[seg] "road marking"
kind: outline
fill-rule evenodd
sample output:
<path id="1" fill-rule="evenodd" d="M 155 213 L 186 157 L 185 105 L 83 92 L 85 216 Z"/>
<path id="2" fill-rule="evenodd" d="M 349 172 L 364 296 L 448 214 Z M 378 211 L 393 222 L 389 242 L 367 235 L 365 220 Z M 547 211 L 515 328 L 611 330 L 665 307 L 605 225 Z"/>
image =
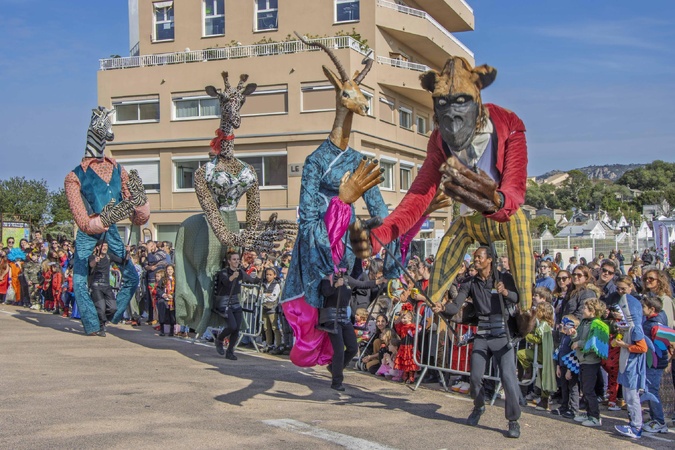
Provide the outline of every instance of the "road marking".
<path id="1" fill-rule="evenodd" d="M 4 313 L 5 314 L 13 316 L 18 314 L 17 313 L 12 311 L 0 310 L 0 312 Z"/>
<path id="2" fill-rule="evenodd" d="M 671 439 L 661 438 L 645 432 L 643 432 L 642 435 L 644 437 L 661 441 L 668 442 L 673 442 Z"/>
<path id="3" fill-rule="evenodd" d="M 393 448 L 366 440 L 335 432 L 306 424 L 302 422 L 289 419 L 281 419 L 277 420 L 266 420 L 262 423 L 282 429 L 286 431 L 319 439 L 338 445 L 348 449 L 359 450 L 393 450 Z"/>

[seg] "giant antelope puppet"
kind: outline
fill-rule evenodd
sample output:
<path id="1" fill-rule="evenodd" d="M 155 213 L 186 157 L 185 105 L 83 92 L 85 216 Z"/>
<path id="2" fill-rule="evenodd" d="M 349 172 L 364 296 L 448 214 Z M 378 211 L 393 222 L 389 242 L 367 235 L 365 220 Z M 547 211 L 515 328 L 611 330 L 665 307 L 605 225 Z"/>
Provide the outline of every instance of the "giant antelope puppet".
<path id="1" fill-rule="evenodd" d="M 143 225 L 149 220 L 149 206 L 142 182 L 136 171 L 132 170 L 127 174 L 126 170 L 113 159 L 105 156 L 105 144 L 115 138 L 112 129 L 112 116 L 115 112 L 100 106 L 93 110 L 88 130 L 84 157 L 79 165 L 67 175 L 64 182 L 65 192 L 78 229 L 76 240 L 76 250 L 73 262 L 73 283 L 75 298 L 84 328 L 86 334 L 102 333 L 102 326 L 108 321 L 116 323 L 120 320 L 138 286 L 139 278 L 133 265 L 126 259 L 122 272 L 122 286 L 116 297 L 116 309 L 110 305 L 95 305 L 88 291 L 89 258 L 99 240 L 104 240 L 108 243 L 109 251 L 121 258 L 125 258 L 125 245 L 119 234 L 116 223 L 129 218 L 136 225 Z"/>
<path id="2" fill-rule="evenodd" d="M 221 115 L 220 126 L 216 132 L 216 137 L 211 141 L 209 155 L 212 159 L 196 171 L 194 177 L 195 192 L 204 213 L 190 217 L 183 222 L 178 231 L 175 250 L 176 274 L 177 279 L 175 298 L 177 320 L 195 329 L 198 335 L 203 333 L 209 325 L 216 326 L 222 323 L 222 318 L 213 312 L 213 279 L 227 250 L 231 248 L 254 248 L 260 251 L 269 251 L 274 247 L 274 242 L 292 234 L 296 225 L 286 221 L 277 221 L 274 214 L 266 224 L 260 224 L 260 211 L 259 188 L 256 172 L 253 167 L 234 157 L 234 132 L 241 124 L 240 112 L 247 96 L 253 93 L 257 86 L 254 82 L 246 84 L 249 75 L 242 74 L 236 87 L 230 85 L 227 72 L 221 73 L 225 88 L 220 92 L 213 86 L 206 86 L 206 92 L 219 100 Z M 240 232 L 236 212 L 237 206 L 243 195 L 246 195 L 246 229 Z"/>
<path id="3" fill-rule="evenodd" d="M 305 45 L 321 48 L 327 54 L 337 69 L 337 74 L 324 65 L 323 71 L 336 91 L 336 111 L 332 130 L 328 138 L 304 161 L 299 204 L 299 225 L 290 266 L 281 300 L 285 315 L 294 331 L 296 342 L 291 352 L 291 361 L 300 366 L 311 366 L 330 362 L 333 354 L 327 332 L 317 329 L 319 310 L 325 301 L 319 292 L 320 282 L 324 277 L 351 271 L 355 261 L 354 255 L 346 242 L 347 226 L 356 219 L 353 203 L 363 196 L 370 216 L 387 216 L 387 208 L 376 185 L 383 181 L 382 172 L 376 161 L 368 162 L 362 154 L 348 146 L 354 114 L 364 116 L 367 112 L 368 103 L 359 86 L 374 62 L 369 58 L 363 59 L 364 69 L 350 77 L 334 53 L 319 42 L 310 42 L 296 34 Z M 385 268 L 389 276 L 398 275 L 392 263 Z"/>

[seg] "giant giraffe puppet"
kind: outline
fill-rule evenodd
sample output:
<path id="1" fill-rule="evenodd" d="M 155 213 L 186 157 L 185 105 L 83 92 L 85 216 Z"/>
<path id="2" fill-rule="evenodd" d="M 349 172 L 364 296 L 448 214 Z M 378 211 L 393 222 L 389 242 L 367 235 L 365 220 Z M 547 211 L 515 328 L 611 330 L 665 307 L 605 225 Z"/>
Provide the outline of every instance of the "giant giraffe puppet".
<path id="1" fill-rule="evenodd" d="M 116 297 L 116 309 L 109 305 L 95 305 L 88 290 L 89 258 L 99 240 L 105 240 L 109 246 L 109 251 L 121 258 L 125 258 L 125 246 L 115 224 L 123 219 L 130 219 L 134 225 L 144 225 L 149 219 L 149 206 L 142 182 L 136 171 L 132 170 L 127 174 L 126 170 L 113 159 L 105 156 L 105 144 L 115 138 L 112 129 L 112 116 L 115 112 L 100 106 L 93 110 L 88 131 L 84 158 L 78 166 L 66 176 L 64 184 L 65 192 L 78 229 L 76 239 L 76 249 L 73 261 L 73 283 L 75 298 L 84 328 L 85 333 L 90 335 L 102 331 L 101 326 L 108 321 L 116 323 L 120 320 L 138 286 L 139 278 L 134 266 L 127 259 L 122 269 L 122 286 Z"/>
<path id="2" fill-rule="evenodd" d="M 195 193 L 204 212 L 190 217 L 183 222 L 178 230 L 175 249 L 176 276 L 177 280 L 175 297 L 176 315 L 179 323 L 183 323 L 195 329 L 198 335 L 202 334 L 208 326 L 222 325 L 223 319 L 213 312 L 213 280 L 228 249 L 239 247 L 255 248 L 260 251 L 271 250 L 275 242 L 293 234 L 296 225 L 287 221 L 277 221 L 275 214 L 264 224 L 260 224 L 260 210 L 259 187 L 256 173 L 252 166 L 234 157 L 234 132 L 241 124 L 240 111 L 247 96 L 253 93 L 257 86 L 254 82 L 246 84 L 249 75 L 242 74 L 236 87 L 230 85 L 227 72 L 221 73 L 225 88 L 220 92 L 213 86 L 206 86 L 206 92 L 219 100 L 221 115 L 220 126 L 216 132 L 216 137 L 211 141 L 209 155 L 212 159 L 196 171 L 194 177 Z M 240 198 L 246 194 L 246 229 L 240 231 L 236 211 Z"/>

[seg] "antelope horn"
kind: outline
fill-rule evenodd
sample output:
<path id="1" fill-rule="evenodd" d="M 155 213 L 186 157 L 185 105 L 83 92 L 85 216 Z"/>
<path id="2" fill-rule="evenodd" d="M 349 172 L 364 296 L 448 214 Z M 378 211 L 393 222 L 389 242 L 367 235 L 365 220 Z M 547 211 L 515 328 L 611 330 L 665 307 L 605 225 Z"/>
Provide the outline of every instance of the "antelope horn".
<path id="1" fill-rule="evenodd" d="M 295 35 L 306 45 L 311 46 L 318 47 L 327 53 L 330 58 L 333 62 L 336 67 L 343 82 L 350 80 L 350 78 L 347 74 L 344 68 L 333 52 L 324 45 L 318 42 L 312 42 L 308 41 L 302 37 L 294 30 Z"/>
<path id="2" fill-rule="evenodd" d="M 225 88 L 226 90 L 231 88 L 229 87 L 231 87 L 228 80 L 228 73 L 227 71 L 223 71 L 221 74 L 222 77 L 224 82 Z"/>
<path id="3" fill-rule="evenodd" d="M 358 86 L 365 77 L 370 70 L 372 66 L 374 61 L 370 57 L 371 53 L 372 55 L 372 49 L 361 62 L 366 66 L 364 68 L 354 80 L 354 81 Z"/>
<path id="4" fill-rule="evenodd" d="M 240 80 L 237 87 L 237 90 L 241 90 L 243 88 L 244 84 L 248 79 L 249 78 L 248 74 L 241 74 L 240 76 Z"/>

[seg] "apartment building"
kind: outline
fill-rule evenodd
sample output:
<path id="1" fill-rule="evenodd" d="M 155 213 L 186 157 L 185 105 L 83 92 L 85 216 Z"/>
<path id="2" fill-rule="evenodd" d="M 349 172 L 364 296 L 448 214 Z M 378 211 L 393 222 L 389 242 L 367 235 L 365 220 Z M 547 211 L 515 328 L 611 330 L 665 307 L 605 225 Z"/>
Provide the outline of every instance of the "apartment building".
<path id="1" fill-rule="evenodd" d="M 349 74 L 361 69 L 364 56 L 374 59 L 373 67 L 362 83 L 362 90 L 371 102 L 368 116 L 354 118 L 350 146 L 381 161 L 386 181 L 379 186 L 386 203 L 393 209 L 404 196 L 423 161 L 432 124 L 432 106 L 430 94 L 420 88 L 418 76 L 429 68 L 440 69 L 450 55 L 460 55 L 473 62 L 473 53 L 451 33 L 474 29 L 473 11 L 464 0 L 177 0 L 173 1 L 129 0 L 130 56 L 101 59 L 98 75 L 98 104 L 116 108 L 114 128 L 115 140 L 106 147 L 127 169 L 137 169 L 142 176 L 151 204 L 152 218 L 147 226 L 155 239 L 173 241 L 180 222 L 201 211 L 193 189 L 193 173 L 208 160 L 209 143 L 219 125 L 218 103 L 203 91 L 207 84 L 222 88 L 221 71 L 228 71 L 234 81 L 244 72 L 259 86 L 242 108 L 242 126 L 236 131 L 235 156 L 251 164 L 258 173 L 263 220 L 276 211 L 281 219 L 296 219 L 303 161 L 328 136 L 334 117 L 335 93 L 322 71 L 322 64 L 334 69 L 327 54 L 298 42 L 293 31 L 331 47 Z M 420 232 L 421 239 L 441 236 L 450 224 L 450 210 L 442 210 L 433 215 Z M 241 224 L 245 222 L 245 197 L 237 208 Z M 357 215 L 368 215 L 362 201 L 356 205 Z M 141 231 L 127 227 L 134 241 Z"/>

